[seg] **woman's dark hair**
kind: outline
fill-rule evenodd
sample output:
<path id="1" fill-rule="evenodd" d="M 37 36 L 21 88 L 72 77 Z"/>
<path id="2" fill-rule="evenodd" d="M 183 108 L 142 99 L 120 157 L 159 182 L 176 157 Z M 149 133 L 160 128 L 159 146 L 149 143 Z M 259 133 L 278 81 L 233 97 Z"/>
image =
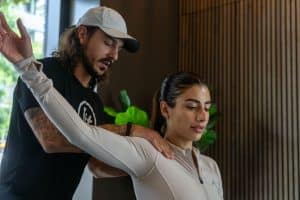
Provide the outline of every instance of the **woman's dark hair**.
<path id="1" fill-rule="evenodd" d="M 84 57 L 84 51 L 83 47 L 80 43 L 77 32 L 78 28 L 74 26 L 64 31 L 64 32 L 60 38 L 59 46 L 58 50 L 53 52 L 52 55 L 58 59 L 61 62 L 62 66 L 66 68 L 70 73 L 74 73 L 75 68 L 77 63 L 82 61 Z M 87 30 L 87 33 L 89 38 L 99 29 L 98 27 L 90 26 L 86 26 Z M 101 79 L 96 80 L 95 81 L 93 77 L 90 84 L 90 87 L 95 87 L 98 82 L 104 81 L 106 77 L 101 77 Z"/>
<path id="2" fill-rule="evenodd" d="M 153 98 L 152 111 L 151 118 L 152 128 L 157 131 L 163 136 L 165 131 L 166 125 L 166 121 L 164 117 L 162 115 L 160 109 L 160 103 L 161 101 L 165 101 L 169 107 L 175 107 L 177 97 L 182 94 L 186 90 L 190 88 L 195 85 L 204 86 L 208 87 L 200 80 L 200 79 L 196 74 L 188 72 L 178 72 L 169 75 L 164 79 L 161 85 L 160 89 L 157 90 Z"/>

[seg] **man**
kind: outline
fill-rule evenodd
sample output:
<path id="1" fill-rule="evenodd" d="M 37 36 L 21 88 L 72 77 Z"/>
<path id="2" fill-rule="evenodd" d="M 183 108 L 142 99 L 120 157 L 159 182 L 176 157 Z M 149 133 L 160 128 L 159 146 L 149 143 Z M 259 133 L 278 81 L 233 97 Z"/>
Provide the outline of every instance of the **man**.
<path id="1" fill-rule="evenodd" d="M 81 177 L 84 168 L 90 158 L 79 149 L 68 142 L 50 122 L 20 78 L 14 91 L 12 115 L 9 132 L 0 171 L 0 199 L 28 199 L 32 200 L 39 199 L 71 199 Z M 118 54 L 121 49 L 125 49 L 130 52 L 134 52 L 138 50 L 139 45 L 136 39 L 128 35 L 125 21 L 119 13 L 112 9 L 104 7 L 97 7 L 87 11 L 79 20 L 76 26 L 70 29 L 62 36 L 59 50 L 51 57 L 40 60 L 44 65 L 43 71 L 53 80 L 54 85 L 63 96 L 68 100 L 85 122 L 94 125 L 104 124 L 107 120 L 103 112 L 103 106 L 100 99 L 94 91 L 96 85 L 105 79 L 108 70 L 114 62 L 118 60 Z M 3 15 L 0 13 L 0 52 L 12 62 L 16 63 L 29 55 L 16 55 L 8 44 L 11 40 L 25 52 L 32 47 L 26 45 L 30 39 L 20 20 L 17 20 L 21 35 L 20 39 L 8 26 Z M 123 135 L 127 134 L 146 138 L 157 148 L 161 150 L 167 157 L 171 156 L 169 148 L 154 131 L 135 125 L 130 130 L 130 126 L 102 125 L 106 128 Z M 92 159 L 91 168 L 97 172 L 105 170 L 112 175 L 121 174 L 116 171 Z"/>

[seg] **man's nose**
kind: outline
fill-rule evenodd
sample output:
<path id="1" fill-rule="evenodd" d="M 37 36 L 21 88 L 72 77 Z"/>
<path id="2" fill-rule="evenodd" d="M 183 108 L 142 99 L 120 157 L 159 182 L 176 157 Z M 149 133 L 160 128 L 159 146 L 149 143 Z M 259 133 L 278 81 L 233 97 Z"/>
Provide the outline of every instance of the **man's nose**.
<path id="1" fill-rule="evenodd" d="M 119 52 L 117 47 L 112 47 L 110 52 L 109 55 L 114 61 L 117 61 L 118 59 L 118 54 Z"/>

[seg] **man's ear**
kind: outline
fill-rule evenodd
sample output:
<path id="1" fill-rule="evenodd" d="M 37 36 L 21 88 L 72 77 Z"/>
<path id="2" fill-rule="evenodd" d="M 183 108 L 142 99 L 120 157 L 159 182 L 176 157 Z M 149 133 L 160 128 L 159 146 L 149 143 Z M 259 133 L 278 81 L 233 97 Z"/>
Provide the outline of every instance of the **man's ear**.
<path id="1" fill-rule="evenodd" d="M 81 44 L 85 44 L 87 41 L 88 37 L 87 32 L 87 28 L 84 26 L 79 26 L 77 30 L 77 35 L 79 39 L 80 43 Z"/>
<path id="2" fill-rule="evenodd" d="M 169 117 L 170 112 L 169 114 L 170 111 L 169 110 L 169 105 L 168 107 L 167 102 L 163 101 L 160 101 L 160 110 L 163 117 L 167 120 Z"/>

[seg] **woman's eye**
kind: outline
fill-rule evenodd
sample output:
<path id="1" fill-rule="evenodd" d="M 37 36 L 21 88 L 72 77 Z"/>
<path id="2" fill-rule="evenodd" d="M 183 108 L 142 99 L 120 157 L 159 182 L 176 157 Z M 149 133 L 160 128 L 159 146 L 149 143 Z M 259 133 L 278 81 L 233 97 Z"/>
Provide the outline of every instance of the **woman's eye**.
<path id="1" fill-rule="evenodd" d="M 197 106 L 189 105 L 187 105 L 187 107 L 188 109 L 193 110 L 197 109 Z"/>
<path id="2" fill-rule="evenodd" d="M 205 106 L 205 108 L 204 108 L 206 112 L 209 112 L 210 106 Z"/>

